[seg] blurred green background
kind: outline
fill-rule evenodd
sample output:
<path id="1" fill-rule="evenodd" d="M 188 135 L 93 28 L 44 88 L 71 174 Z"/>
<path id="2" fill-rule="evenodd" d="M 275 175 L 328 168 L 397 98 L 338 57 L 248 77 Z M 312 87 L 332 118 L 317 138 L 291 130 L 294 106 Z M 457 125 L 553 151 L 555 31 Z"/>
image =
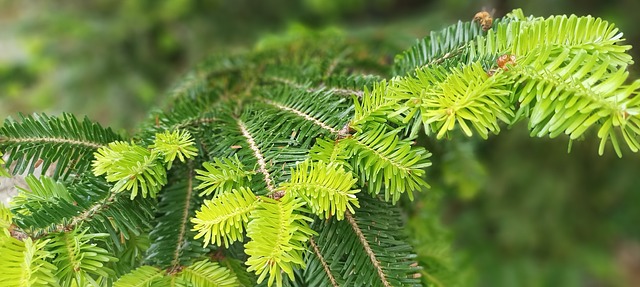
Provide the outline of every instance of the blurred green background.
<path id="1" fill-rule="evenodd" d="M 498 18 L 514 8 L 522 8 L 526 14 L 545 16 L 556 14 L 594 15 L 613 22 L 624 32 L 635 59 L 639 59 L 640 35 L 635 15 L 640 9 L 640 0 L 578 0 L 498 1 L 339 0 L 261 1 L 235 0 L 191 1 L 183 0 L 161 1 L 146 0 L 128 1 L 99 0 L 89 1 L 0 1 L 0 117 L 38 111 L 56 114 L 65 111 L 97 120 L 104 124 L 131 133 L 150 108 L 162 103 L 164 91 L 192 66 L 211 54 L 249 48 L 264 35 L 280 33 L 295 22 L 315 29 L 333 25 L 354 33 L 367 33 L 386 38 L 398 52 L 410 46 L 415 39 L 459 20 L 470 20 L 477 10 L 488 9 Z M 454 140 L 437 142 L 422 139 L 433 154 L 434 165 L 427 173 L 433 189 L 421 194 L 414 203 L 403 202 L 407 215 L 408 233 L 424 267 L 423 280 L 434 286 L 640 286 L 640 184 L 638 155 L 629 153 L 621 160 L 609 154 L 599 158 L 593 136 L 573 144 L 571 153 L 567 153 L 567 139 L 530 139 L 523 124 L 485 141 L 458 137 Z M 637 77 L 638 66 L 630 68 Z"/>

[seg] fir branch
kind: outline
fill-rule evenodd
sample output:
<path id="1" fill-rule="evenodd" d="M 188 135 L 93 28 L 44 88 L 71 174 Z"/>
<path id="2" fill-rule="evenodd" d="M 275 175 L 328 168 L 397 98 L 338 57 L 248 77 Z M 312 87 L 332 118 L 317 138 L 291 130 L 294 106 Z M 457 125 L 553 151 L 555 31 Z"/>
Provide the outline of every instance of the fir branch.
<path id="1" fill-rule="evenodd" d="M 228 192 L 235 188 L 239 188 L 245 186 L 255 172 L 245 170 L 244 164 L 239 160 L 236 153 L 235 157 L 223 158 L 214 158 L 209 162 L 202 163 L 205 170 L 195 170 L 198 175 L 194 177 L 202 182 L 195 188 L 203 191 L 198 195 L 203 196 L 207 196 L 214 193 L 214 197 L 221 193 Z"/>
<path id="2" fill-rule="evenodd" d="M 91 228 L 93 232 L 106 233 L 110 234 L 116 247 L 118 247 L 121 237 L 126 239 L 130 238 L 131 234 L 139 235 L 141 231 L 147 227 L 152 213 L 152 200 L 139 198 L 132 201 L 123 199 L 128 194 L 111 192 L 109 185 L 102 179 L 88 176 L 81 181 L 69 186 L 69 191 L 54 191 L 58 194 L 68 194 L 68 196 L 51 196 L 45 200 L 40 200 L 24 202 L 19 206 L 13 206 L 15 224 L 31 237 L 37 239 L 49 234 L 70 231 L 81 225 L 85 225 Z M 51 185 L 48 178 L 42 177 L 39 182 L 28 181 L 30 190 L 66 188 L 60 184 Z M 54 190 L 38 192 L 40 194 L 53 194 Z M 22 194 L 18 199 L 23 198 Z"/>
<path id="3" fill-rule="evenodd" d="M 419 286 L 420 280 L 415 277 L 420 268 L 416 264 L 410 246 L 405 242 L 405 238 L 402 233 L 402 217 L 399 208 L 378 199 L 367 196 L 359 196 L 361 208 L 357 209 L 358 217 L 356 218 L 350 213 L 346 214 L 347 220 L 338 221 L 335 217 L 328 220 L 316 220 L 313 225 L 314 230 L 318 231 L 319 235 L 314 238 L 316 245 L 339 284 L 343 286 L 370 286 L 374 287 L 389 286 L 401 286 L 412 287 Z M 306 260 L 307 268 L 303 274 L 305 282 L 310 286 L 327 286 L 331 284 L 321 263 L 316 256 L 307 256 Z M 384 272 L 384 277 L 380 278 L 379 271 Z M 372 262 L 372 253 L 376 258 Z M 355 229 L 352 223 L 356 224 Z"/>
<path id="4" fill-rule="evenodd" d="M 216 55 L 208 58 L 198 65 L 178 82 L 168 93 L 174 102 L 182 102 L 189 101 L 196 98 L 202 98 L 202 94 L 211 88 L 212 77 L 222 79 L 233 75 L 247 69 L 250 63 L 246 62 L 244 55 Z"/>
<path id="5" fill-rule="evenodd" d="M 415 45 L 401 54 L 395 55 L 394 74 L 399 75 L 409 74 L 417 68 L 431 66 L 436 64 L 440 64 L 446 60 L 459 55 L 463 50 L 466 44 L 483 33 L 481 28 L 473 23 L 459 21 L 458 23 L 450 26 L 439 31 L 432 31 L 429 36 L 417 41 Z"/>
<path id="6" fill-rule="evenodd" d="M 365 87 L 365 96 L 360 100 L 354 98 L 354 106 L 355 114 L 348 127 L 362 133 L 365 128 L 367 123 L 384 123 L 388 121 L 393 121 L 398 122 L 392 114 L 397 113 L 400 108 L 397 100 L 387 95 L 393 83 L 382 80 L 381 82 L 375 83 L 371 89 Z"/>
<path id="7" fill-rule="evenodd" d="M 328 139 L 321 138 L 317 138 L 314 146 L 310 149 L 309 153 L 309 157 L 311 160 L 328 162 L 329 163 L 339 163 L 343 165 L 348 165 L 348 161 L 350 157 L 349 152 L 347 148 L 348 141 L 340 140 L 337 141 Z"/>
<path id="8" fill-rule="evenodd" d="M 165 276 L 165 272 L 156 267 L 148 266 L 141 266 L 136 269 L 119 278 L 113 285 L 115 287 L 154 287 L 158 285 L 154 285 Z"/>
<path id="9" fill-rule="evenodd" d="M 183 242 L 185 234 L 187 230 L 187 225 L 189 221 L 189 215 L 191 200 L 193 189 L 193 174 L 194 170 L 192 161 L 190 161 L 188 165 L 187 178 L 187 185 L 185 195 L 185 205 L 180 223 L 180 227 L 175 250 L 173 254 L 173 258 L 171 264 L 173 268 L 177 267 L 180 263 L 180 257 L 182 250 L 184 246 Z"/>
<path id="10" fill-rule="evenodd" d="M 327 262 L 322 255 L 312 236 L 310 239 L 309 237 L 309 242 L 312 248 L 314 253 L 316 256 L 320 261 L 323 268 L 333 287 L 339 287 L 339 284 L 338 284 L 327 263 Z"/>
<path id="11" fill-rule="evenodd" d="M 344 96 L 350 96 L 354 95 L 358 98 L 362 98 L 364 94 L 364 92 L 359 90 L 355 90 L 340 88 L 331 88 L 327 90 L 329 91 L 336 94 Z"/>
<path id="12" fill-rule="evenodd" d="M 328 88 L 323 85 L 316 87 L 309 87 L 308 85 L 304 85 L 296 82 L 292 80 L 281 77 L 267 77 L 266 80 L 269 81 L 284 84 L 288 86 L 292 87 L 296 89 L 302 90 L 308 93 L 316 93 L 322 91 L 326 91 L 336 95 L 345 96 L 350 96 L 354 95 L 359 98 L 363 98 L 364 92 L 359 90 L 355 90 L 343 88 Z"/>
<path id="13" fill-rule="evenodd" d="M 374 196 L 383 191 L 385 200 L 395 202 L 400 199 L 401 194 L 408 192 L 409 199 L 413 199 L 413 192 L 429 186 L 422 177 L 424 173 L 424 168 L 432 164 L 427 160 L 431 154 L 421 147 L 415 147 L 410 140 L 399 138 L 399 129 L 388 131 L 388 125 L 380 124 L 353 136 L 341 140 L 350 155 L 349 162 L 355 173 L 359 174 L 361 186 L 368 186 L 367 191 Z"/>
<path id="14" fill-rule="evenodd" d="M 371 248 L 367 239 L 362 232 L 352 214 L 348 210 L 345 214 L 345 217 L 353 229 L 363 246 L 371 262 L 375 268 L 382 282 L 385 287 L 389 287 L 393 286 L 388 282 L 385 273 L 380 264 L 380 263 L 376 257 L 375 252 Z"/>
<path id="15" fill-rule="evenodd" d="M 275 282 L 278 287 L 282 286 L 283 273 L 293 280 L 294 274 L 293 270 L 304 266 L 302 255 L 305 249 L 304 243 L 312 235 L 316 234 L 306 223 L 313 220 L 299 213 L 304 210 L 303 202 L 287 192 L 280 200 L 265 198 L 259 203 L 257 208 L 251 214 L 251 219 L 247 227 L 247 236 L 252 239 L 245 246 L 245 252 L 249 257 L 246 262 L 249 267 L 246 271 L 254 271 L 260 277 L 256 280 L 260 283 L 268 276 L 268 285 L 271 286 Z"/>
<path id="16" fill-rule="evenodd" d="M 0 285 L 8 287 L 39 286 L 60 286 L 54 274 L 57 267 L 49 262 L 53 255 L 45 249 L 50 240 L 34 240 L 27 238 L 23 240 L 19 240 L 8 235 L 0 230 L 0 251 L 2 251 L 2 256 L 0 256 Z"/>
<path id="17" fill-rule="evenodd" d="M 194 140 L 190 133 L 185 130 L 175 130 L 171 132 L 166 130 L 164 133 L 157 133 L 155 136 L 154 143 L 148 147 L 154 152 L 162 155 L 164 161 L 167 165 L 167 170 L 171 169 L 172 164 L 176 157 L 182 162 L 185 162 L 185 159 L 189 159 L 197 155 L 197 150 L 194 144 Z"/>
<path id="18" fill-rule="evenodd" d="M 267 165 L 264 157 L 254 139 L 247 129 L 246 125 L 239 119 L 235 120 L 243 136 L 248 144 L 254 155 L 257 160 L 259 169 L 257 170 L 263 174 L 265 183 L 270 194 L 272 194 L 276 192 L 274 184 L 270 174 L 267 168 Z"/>
<path id="19" fill-rule="evenodd" d="M 4 138 L 0 139 L 4 143 L 11 144 L 34 143 L 39 143 L 44 145 L 49 144 L 66 144 L 93 149 L 97 149 L 102 147 L 106 145 L 101 143 L 79 140 L 75 139 L 71 139 L 59 137 L 25 137 L 23 138 Z"/>
<path id="20" fill-rule="evenodd" d="M 68 233 L 59 233 L 54 235 L 51 242 L 47 246 L 51 253 L 55 255 L 53 262 L 59 267 L 56 276 L 64 286 L 91 286 L 100 287 L 99 283 L 109 277 L 115 275 L 114 271 L 105 264 L 111 261 L 118 261 L 118 259 L 109 255 L 109 252 L 103 248 L 99 247 L 96 243 L 105 239 L 109 235 L 97 233 L 95 234 L 87 233 L 86 229 L 81 231 L 76 229 Z"/>
<path id="21" fill-rule="evenodd" d="M 308 114 L 298 110 L 270 100 L 265 99 L 264 102 L 281 110 L 282 110 L 293 113 L 302 118 L 308 121 L 312 122 L 316 125 L 332 133 L 333 134 L 337 134 L 340 132 L 327 124 L 319 120 Z"/>
<path id="22" fill-rule="evenodd" d="M 256 287 L 256 279 L 254 274 L 247 272 L 245 264 L 244 266 L 244 261 L 230 256 L 228 256 L 218 261 L 219 264 L 227 268 L 233 276 L 237 278 L 239 285 L 236 287 Z"/>
<path id="23" fill-rule="evenodd" d="M 121 192 L 125 190 L 131 191 L 131 199 L 133 200 L 139 192 L 145 199 L 148 195 L 154 199 L 160 190 L 167 182 L 166 170 L 159 161 L 161 156 L 156 152 L 133 143 L 115 141 L 95 152 L 95 159 L 92 164 L 94 175 L 99 176 L 105 173 L 107 182 L 116 182 L 112 189 L 116 192 Z"/>
<path id="24" fill-rule="evenodd" d="M 291 192 L 303 199 L 311 209 L 311 211 L 322 218 L 328 218 L 335 215 L 339 220 L 343 219 L 344 214 L 347 210 L 354 212 L 354 206 L 359 207 L 358 201 L 356 195 L 360 190 L 353 190 L 351 189 L 357 180 L 350 171 L 346 171 L 340 163 L 328 163 L 321 161 L 307 161 L 298 164 L 296 168 L 291 170 L 291 179 L 287 182 L 283 183 L 280 187 L 288 193 Z"/>
<path id="25" fill-rule="evenodd" d="M 26 233 L 32 238 L 36 239 L 44 237 L 50 234 L 64 232 L 75 229 L 79 225 L 84 222 L 91 220 L 94 216 L 104 210 L 108 209 L 110 205 L 114 203 L 119 194 L 114 192 L 112 192 L 106 199 L 93 205 L 76 216 L 70 218 L 66 220 L 66 222 L 57 224 L 50 228 L 45 229 L 41 230 L 39 229 L 27 230 Z"/>
<path id="26" fill-rule="evenodd" d="M 12 177 L 6 169 L 5 164 L 6 164 L 4 160 L 2 151 L 0 151 L 0 177 Z"/>
<path id="27" fill-rule="evenodd" d="M 479 61 L 464 66 L 460 69 L 456 68 L 446 69 L 441 67 L 425 68 L 416 69 L 414 76 L 397 79 L 387 94 L 388 99 L 403 102 L 399 111 L 406 111 L 405 122 L 409 122 L 412 117 L 419 114 L 427 132 L 436 134 L 437 139 L 441 139 L 458 124 L 467 137 L 473 134 L 470 125 L 485 139 L 489 136 L 489 132 L 498 133 L 500 129 L 498 120 L 509 123 L 514 116 L 510 94 L 513 81 L 500 72 L 489 77 Z"/>
<path id="28" fill-rule="evenodd" d="M 179 123 L 170 126 L 170 130 L 175 129 L 182 129 L 190 127 L 197 127 L 199 126 L 213 123 L 219 120 L 218 118 L 214 117 L 193 117 L 195 118 L 191 118 L 184 120 Z"/>
<path id="29" fill-rule="evenodd" d="M 242 241 L 244 229 L 248 222 L 250 213 L 258 206 L 261 201 L 247 188 L 242 187 L 239 189 L 220 194 L 212 200 L 206 200 L 202 206 L 200 211 L 196 212 L 195 217 L 190 220 L 194 225 L 192 230 L 198 232 L 194 238 L 196 239 L 204 237 L 204 246 L 211 244 L 222 246 L 223 242 L 226 247 L 236 241 Z"/>
<path id="30" fill-rule="evenodd" d="M 337 57 L 334 58 L 329 64 L 326 70 L 323 75 L 323 79 L 325 79 L 332 75 L 335 69 L 338 65 L 341 59 L 342 60 L 344 57 L 345 53 L 343 53 Z"/>
<path id="31" fill-rule="evenodd" d="M 209 248 L 205 248 L 193 237 L 197 234 L 190 230 L 190 220 L 195 214 L 195 210 L 202 204 L 202 200 L 194 191 L 194 162 L 190 161 L 185 164 L 178 164 L 169 174 L 169 184 L 164 187 L 159 197 L 160 201 L 155 216 L 155 224 L 149 235 L 152 244 L 146 252 L 145 263 L 173 270 L 187 266 L 202 256 L 202 254 L 208 252 Z"/>
<path id="32" fill-rule="evenodd" d="M 179 276 L 185 281 L 199 287 L 234 287 L 238 285 L 238 279 L 226 268 L 215 262 L 212 262 L 205 259 L 197 262 L 181 271 Z"/>
<path id="33" fill-rule="evenodd" d="M 82 121 L 69 114 L 64 114 L 59 117 L 51 117 L 44 114 L 36 114 L 32 116 L 21 116 L 19 122 L 8 118 L 0 129 L 0 149 L 9 155 L 6 164 L 13 167 L 12 173 L 20 174 L 27 170 L 32 174 L 36 166 L 41 166 L 42 170 L 46 170 L 55 163 L 54 179 L 60 178 L 64 179 L 71 173 L 80 174 L 87 169 L 93 156 L 93 152 L 108 143 L 121 138 L 110 129 L 103 128 L 98 124 L 92 122 L 86 118 Z"/>

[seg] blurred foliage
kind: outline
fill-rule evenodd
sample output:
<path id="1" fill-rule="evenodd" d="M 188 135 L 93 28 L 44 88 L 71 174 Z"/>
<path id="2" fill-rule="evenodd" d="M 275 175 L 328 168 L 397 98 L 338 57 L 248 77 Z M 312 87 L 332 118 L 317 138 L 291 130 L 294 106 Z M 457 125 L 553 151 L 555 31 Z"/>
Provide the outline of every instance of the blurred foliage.
<path id="1" fill-rule="evenodd" d="M 457 20 L 469 20 L 482 7 L 500 16 L 517 6 L 527 13 L 542 16 L 553 14 L 592 14 L 616 23 L 633 46 L 634 59 L 639 59 L 640 31 L 635 24 L 635 14 L 640 8 L 640 1 L 626 0 L 598 1 L 594 0 L 486 1 L 353 0 L 189 1 L 183 0 L 161 1 L 142 0 L 136 1 L 6 1 L 0 1 L 0 117 L 36 111 L 55 113 L 66 111 L 89 116 L 115 128 L 130 129 L 145 115 L 147 110 L 163 101 L 162 96 L 176 78 L 208 55 L 252 46 L 262 39 L 261 44 L 269 43 L 268 35 L 280 33 L 288 27 L 322 27 L 335 24 L 351 34 L 380 40 L 370 48 L 390 52 L 385 66 L 391 64 L 393 54 L 407 48 L 414 40 Z M 640 286 L 640 210 L 636 206 L 640 199 L 640 180 L 634 168 L 640 164 L 640 160 L 635 154 L 620 160 L 611 156 L 597 157 L 597 142 L 574 142 L 571 153 L 567 154 L 567 141 L 530 139 L 524 127 L 516 127 L 488 141 L 461 139 L 439 141 L 421 139 L 434 154 L 434 167 L 427 172 L 433 189 L 421 194 L 414 203 L 406 204 L 408 231 L 424 268 L 423 279 L 435 286 Z M 637 64 L 630 69 L 638 73 Z"/>
<path id="2" fill-rule="evenodd" d="M 640 258 L 638 250 L 640 235 L 640 211 L 635 207 L 640 200 L 640 181 L 633 167 L 640 164 L 640 158 L 627 157 L 623 160 L 611 155 L 600 157 L 595 154 L 598 143 L 590 140 L 573 143 L 571 153 L 567 153 L 568 141 L 529 138 L 525 126 L 517 126 L 485 142 L 472 140 L 460 143 L 459 138 L 450 141 L 429 143 L 435 155 L 434 162 L 443 162 L 442 166 L 430 174 L 433 190 L 422 195 L 417 205 L 407 204 L 410 210 L 409 232 L 414 235 L 414 243 L 428 272 L 442 282 L 434 286 L 638 286 L 637 275 Z M 440 258 L 450 258 L 443 263 Z"/>

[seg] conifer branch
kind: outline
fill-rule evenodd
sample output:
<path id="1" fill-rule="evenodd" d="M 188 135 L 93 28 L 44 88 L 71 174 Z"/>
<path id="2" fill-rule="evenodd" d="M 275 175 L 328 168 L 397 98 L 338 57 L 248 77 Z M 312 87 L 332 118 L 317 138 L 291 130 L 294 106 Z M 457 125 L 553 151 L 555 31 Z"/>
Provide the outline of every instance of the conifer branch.
<path id="1" fill-rule="evenodd" d="M 250 189 L 242 187 L 241 188 L 219 194 L 211 200 L 206 200 L 201 207 L 201 210 L 196 212 L 195 217 L 190 220 L 194 224 L 193 231 L 198 231 L 195 240 L 204 236 L 204 246 L 206 247 L 209 243 L 220 246 L 224 245 L 227 246 L 236 241 L 242 241 L 244 231 L 249 220 L 249 216 L 261 201 L 261 199 L 255 196 Z"/>
<path id="2" fill-rule="evenodd" d="M 443 63 L 444 61 L 448 59 L 453 58 L 461 54 L 465 49 L 467 45 L 463 45 L 450 52 L 447 52 L 443 55 L 441 57 L 435 58 L 431 60 L 426 64 L 420 67 L 416 68 L 417 69 L 423 68 L 425 67 Z"/>
<path id="3" fill-rule="evenodd" d="M 200 126 L 204 124 L 209 124 L 219 120 L 218 118 L 214 117 L 203 117 L 199 118 L 194 118 L 182 121 L 183 122 L 171 126 L 170 130 L 177 129 L 181 129 L 189 127 L 196 127 Z"/>
<path id="4" fill-rule="evenodd" d="M 221 266 L 216 262 L 212 262 L 206 259 L 201 261 L 196 262 L 190 266 L 181 270 L 179 275 L 186 283 L 191 283 L 185 286 L 219 287 L 233 287 L 238 286 L 239 282 L 235 275 L 230 272 L 230 270 L 225 267 Z"/>
<path id="5" fill-rule="evenodd" d="M 109 234 L 101 233 L 89 233 L 87 229 L 75 229 L 70 232 L 54 234 L 51 242 L 47 247 L 54 256 L 53 263 L 59 266 L 56 276 L 62 286 L 98 286 L 96 283 L 104 280 L 116 274 L 107 263 L 118 261 L 118 259 L 110 255 L 108 251 L 96 243 L 104 240 Z"/>
<path id="6" fill-rule="evenodd" d="M 0 286 L 11 280 L 30 280 L 28 284 L 56 286 L 55 281 L 82 286 L 256 286 L 265 281 L 267 286 L 417 286 L 426 279 L 437 286 L 445 283 L 418 267 L 412 247 L 406 242 L 398 200 L 428 186 L 423 178 L 430 154 L 414 141 L 420 129 L 440 140 L 456 127 L 470 137 L 473 129 L 484 138 L 526 117 L 532 135 L 555 137 L 564 133 L 576 140 L 591 126 L 599 126 L 600 153 L 609 140 L 620 155 L 620 136 L 634 152 L 640 151 L 640 79 L 629 83 L 627 67 L 633 62 L 617 28 L 600 18 L 571 16 L 526 19 L 519 9 L 490 25 L 459 22 L 418 42 L 395 59 L 394 78 L 365 74 L 361 71 L 384 69 L 367 46 L 346 42 L 324 46 L 328 38 L 309 31 L 278 38 L 245 55 L 214 58 L 198 66 L 169 92 L 171 102 L 165 111 L 153 114 L 133 139 L 127 139 L 88 120 L 78 121 L 72 115 L 23 117 L 19 123 L 9 119 L 0 129 L 0 148 L 6 155 L 6 164 L 0 159 L 0 175 L 5 164 L 17 173 L 55 166 L 54 177 L 28 183 L 31 190 L 14 198 L 12 208 L 0 211 Z M 207 244 L 217 245 L 236 265 L 223 268 L 206 258 L 211 250 Z M 181 163 L 194 156 L 200 150 L 203 170 L 194 169 L 195 160 L 171 167 L 177 156 Z M 90 166 L 94 158 L 94 174 L 107 177 L 92 177 Z M 359 187 L 371 196 L 361 195 Z M 156 208 L 156 193 L 161 198 Z"/>
<path id="7" fill-rule="evenodd" d="M 197 175 L 194 177 L 202 182 L 195 188 L 203 191 L 198 195 L 203 196 L 207 196 L 214 193 L 214 197 L 221 193 L 227 192 L 240 187 L 246 186 L 247 182 L 256 171 L 249 171 L 245 170 L 244 165 L 238 158 L 236 154 L 236 157 L 222 158 L 214 158 L 209 162 L 203 163 L 204 170 L 196 170 Z"/>
<path id="8" fill-rule="evenodd" d="M 328 91 L 328 92 L 343 96 L 349 96 L 356 95 L 359 99 L 363 97 L 364 93 L 363 91 L 343 88 L 326 88 L 323 84 L 318 87 L 309 87 L 296 82 L 292 80 L 280 77 L 269 77 L 265 79 L 268 81 L 280 83 L 297 89 L 306 91 L 308 93 L 315 93 L 321 91 Z"/>
<path id="9" fill-rule="evenodd" d="M 187 92 L 195 88 L 199 85 L 203 84 L 205 77 L 203 73 L 197 71 L 188 74 L 180 81 L 173 87 L 169 93 L 170 96 L 175 98 L 179 97 L 183 95 Z"/>
<path id="10" fill-rule="evenodd" d="M 314 89 L 298 83 L 292 80 L 281 77 L 269 77 L 265 80 L 272 82 L 280 83 L 292 87 L 296 89 L 304 90 L 309 93 L 313 93 L 318 91 L 320 89 Z"/>
<path id="11" fill-rule="evenodd" d="M 159 196 L 159 202 L 155 214 L 155 224 L 149 235 L 152 244 L 146 251 L 146 264 L 152 265 L 167 269 L 181 269 L 202 256 L 208 249 L 201 246 L 200 242 L 193 238 L 196 233 L 190 230 L 191 226 L 190 220 L 195 214 L 195 209 L 203 202 L 195 193 L 194 161 L 190 161 L 184 164 L 176 165 L 169 175 L 168 180 L 169 184 L 163 188 Z"/>
<path id="12" fill-rule="evenodd" d="M 276 192 L 275 186 L 274 186 L 272 178 L 268 171 L 265 159 L 254 139 L 247 129 L 246 125 L 239 119 L 236 119 L 237 123 L 240 129 L 243 136 L 246 140 L 250 148 L 253 152 L 257 160 L 259 168 L 258 171 L 263 174 L 264 180 L 266 184 L 270 194 L 272 194 Z"/>
<path id="13" fill-rule="evenodd" d="M 343 55 L 341 55 L 339 56 L 334 58 L 330 63 L 328 67 L 323 76 L 325 79 L 332 75 L 339 62 L 343 57 Z"/>
<path id="14" fill-rule="evenodd" d="M 362 244 L 372 263 L 377 272 L 377 273 L 385 287 L 391 287 L 391 285 L 388 281 L 384 272 L 380 264 L 380 263 L 376 257 L 375 252 L 371 248 L 366 237 L 365 237 L 352 214 L 349 211 L 345 212 L 345 217 L 353 229 Z"/>
<path id="15" fill-rule="evenodd" d="M 145 265 L 146 266 L 141 266 L 125 275 L 121 277 L 114 283 L 113 287 L 133 287 L 154 286 L 154 283 L 158 283 L 165 276 L 165 272 L 156 267 Z"/>
<path id="16" fill-rule="evenodd" d="M 288 107 L 286 106 L 270 100 L 265 100 L 265 104 L 266 103 L 279 109 L 293 113 L 303 118 L 308 121 L 312 122 L 317 125 L 326 130 L 327 130 L 333 134 L 338 134 L 340 130 L 337 130 L 323 122 L 306 113 L 305 113 L 294 108 Z"/>
<path id="17" fill-rule="evenodd" d="M 361 140 L 356 139 L 352 141 L 358 146 L 374 154 L 379 158 L 386 162 L 387 162 L 396 168 L 403 171 L 404 173 L 409 174 L 411 173 L 411 168 L 402 165 L 402 163 L 396 161 L 392 158 L 386 156 L 382 154 L 372 147 L 367 144 Z"/>
<path id="18" fill-rule="evenodd" d="M 329 63 L 327 68 L 323 74 L 323 79 L 326 79 L 330 77 L 334 72 L 336 68 L 340 63 L 347 55 L 352 53 L 352 49 L 348 48 L 345 48 L 345 49 L 332 59 Z"/>
<path id="19" fill-rule="evenodd" d="M 316 256 L 320 261 L 322 266 L 330 281 L 333 287 L 339 287 L 339 285 L 336 281 L 336 280 L 331 271 L 326 261 L 322 255 L 312 236 L 311 238 L 309 238 L 310 245 L 312 246 L 313 251 Z"/>
<path id="20" fill-rule="evenodd" d="M 342 88 L 330 88 L 329 91 L 336 94 L 344 96 L 350 96 L 354 95 L 358 98 L 362 98 L 364 94 L 364 92 L 359 90 L 346 89 Z"/>
<path id="21" fill-rule="evenodd" d="M 187 186 L 185 194 L 185 202 L 186 206 L 184 207 L 180 225 L 179 236 L 178 234 L 176 248 L 173 254 L 173 259 L 171 263 L 172 268 L 177 267 L 180 263 L 180 255 L 183 247 L 184 247 L 183 243 L 185 234 L 187 230 L 187 225 L 189 221 L 189 213 L 191 201 L 193 190 L 193 176 L 194 174 L 193 161 L 189 161 L 188 166 Z"/>
<path id="22" fill-rule="evenodd" d="M 0 138 L 0 142 L 5 143 L 21 144 L 22 143 L 31 143 L 54 144 L 66 144 L 79 146 L 88 148 L 93 149 L 98 149 L 106 145 L 100 143 L 80 140 L 57 137 L 25 137 L 23 138 Z"/>
<path id="23" fill-rule="evenodd" d="M 108 128 L 104 128 L 86 118 L 81 121 L 69 114 L 64 114 L 58 117 L 51 117 L 44 114 L 35 114 L 31 116 L 21 116 L 19 121 L 8 118 L 0 128 L 0 148 L 8 155 L 7 164 L 12 167 L 11 173 L 20 174 L 26 171 L 32 173 L 37 165 L 46 171 L 52 165 L 56 168 L 52 177 L 65 179 L 71 174 L 82 174 L 88 167 L 93 156 L 93 152 L 110 142 L 119 140 L 120 136 Z"/>
<path id="24" fill-rule="evenodd" d="M 97 214 L 104 210 L 109 208 L 116 200 L 117 196 L 121 193 L 110 191 L 110 196 L 103 201 L 95 204 L 80 214 L 71 218 L 67 223 L 61 223 L 56 225 L 51 229 L 46 230 L 42 230 L 36 233 L 27 232 L 32 239 L 38 239 L 54 233 L 64 232 L 75 229 L 75 227 L 84 222 L 91 219 Z"/>
<path id="25" fill-rule="evenodd" d="M 57 268 L 55 265 L 49 262 L 54 255 L 45 248 L 50 240 L 33 240 L 29 238 L 21 240 L 8 236 L 0 229 L 0 249 L 3 253 L 0 257 L 0 282 L 4 286 L 59 286 L 58 279 L 54 274 Z"/>

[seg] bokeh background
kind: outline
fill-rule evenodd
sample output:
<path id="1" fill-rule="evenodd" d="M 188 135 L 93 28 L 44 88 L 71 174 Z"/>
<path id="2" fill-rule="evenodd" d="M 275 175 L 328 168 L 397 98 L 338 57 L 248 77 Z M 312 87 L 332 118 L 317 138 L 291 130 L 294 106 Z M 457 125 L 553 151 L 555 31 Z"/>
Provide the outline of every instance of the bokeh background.
<path id="1" fill-rule="evenodd" d="M 43 112 L 58 114 L 64 111 L 91 118 L 125 133 L 135 133 L 136 124 L 152 108 L 163 102 L 164 91 L 192 66 L 211 54 L 249 48 L 266 35 L 281 33 L 293 25 L 302 25 L 312 28 L 335 26 L 349 33 L 368 33 L 383 38 L 397 48 L 389 57 L 411 45 L 415 39 L 460 20 L 470 20 L 477 11 L 485 9 L 500 17 L 514 8 L 522 8 L 526 14 L 545 16 L 556 14 L 593 15 L 614 22 L 624 32 L 635 59 L 640 59 L 640 34 L 636 14 L 640 9 L 640 0 L 539 0 L 535 1 L 409 0 L 277 0 L 265 1 L 231 0 L 194 1 L 182 0 L 161 1 L 156 0 L 116 1 L 109 0 L 23 1 L 0 0 L 0 119 L 21 113 Z M 423 266 L 422 279 L 433 286 L 640 286 L 640 156 L 629 152 L 621 160 L 610 154 L 598 157 L 595 136 L 573 143 L 571 152 L 567 153 L 567 139 L 530 139 L 524 125 L 519 125 L 485 141 L 464 138 L 439 142 L 421 139 L 433 155 L 434 166 L 427 172 L 432 188 L 419 196 L 414 203 L 403 202 L 406 211 L 407 231 Z M 637 78 L 639 69 L 636 64 L 630 70 Z"/>

